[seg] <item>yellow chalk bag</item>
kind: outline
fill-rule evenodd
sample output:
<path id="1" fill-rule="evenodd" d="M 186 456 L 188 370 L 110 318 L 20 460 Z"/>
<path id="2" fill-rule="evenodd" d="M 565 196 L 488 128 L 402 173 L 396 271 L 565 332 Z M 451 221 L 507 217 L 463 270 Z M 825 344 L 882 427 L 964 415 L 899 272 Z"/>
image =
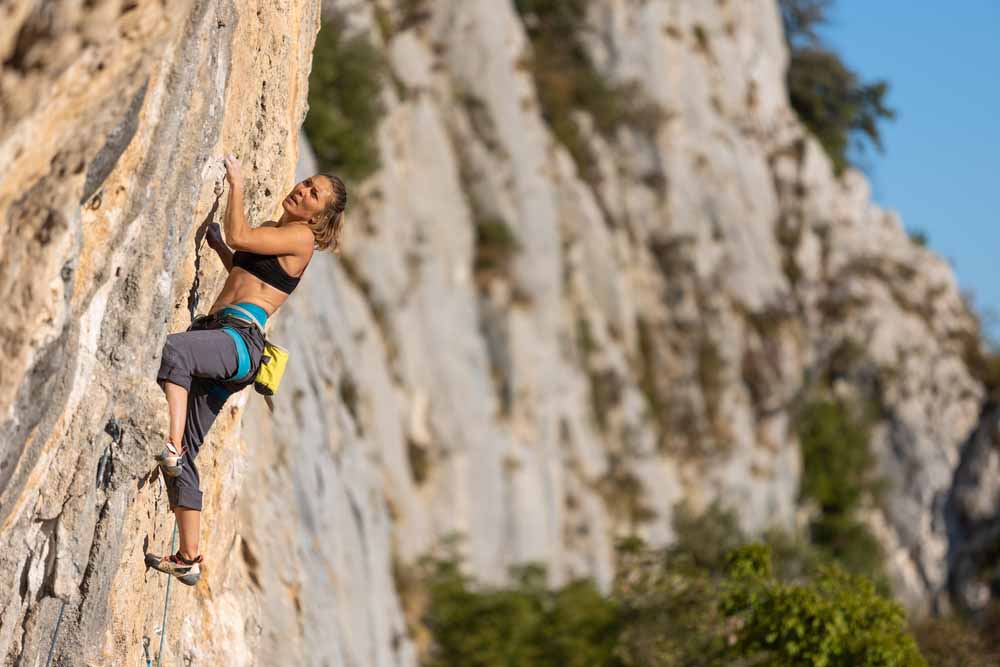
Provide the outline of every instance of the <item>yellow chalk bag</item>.
<path id="1" fill-rule="evenodd" d="M 265 340 L 264 348 L 260 366 L 255 377 L 254 387 L 257 392 L 267 397 L 275 394 L 286 367 L 288 359 L 288 351 L 282 347 Z"/>

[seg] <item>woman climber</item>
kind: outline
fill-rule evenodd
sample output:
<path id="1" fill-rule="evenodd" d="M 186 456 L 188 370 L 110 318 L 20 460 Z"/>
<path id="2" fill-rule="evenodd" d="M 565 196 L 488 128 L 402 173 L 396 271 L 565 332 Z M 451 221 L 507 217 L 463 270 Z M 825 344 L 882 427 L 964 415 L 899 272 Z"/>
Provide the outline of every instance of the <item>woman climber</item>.
<path id="1" fill-rule="evenodd" d="M 218 224 L 212 223 L 205 234 L 209 245 L 219 256 L 229 273 L 222 290 L 207 314 L 196 318 L 186 331 L 167 335 L 156 380 L 166 395 L 169 414 L 169 435 L 165 448 L 156 457 L 165 478 L 169 502 L 179 529 L 179 550 L 168 556 L 145 555 L 148 566 L 177 577 L 185 584 L 194 585 L 200 577 L 199 531 L 202 494 L 195 459 L 211 426 L 229 396 L 254 383 L 264 348 L 263 326 L 296 287 L 315 249 L 339 252 L 347 195 L 343 182 L 336 176 L 321 173 L 297 183 L 282 203 L 283 212 L 279 220 L 251 228 L 244 217 L 241 165 L 233 155 L 225 157 L 226 177 L 230 188 L 224 225 L 227 244 L 222 239 Z"/>

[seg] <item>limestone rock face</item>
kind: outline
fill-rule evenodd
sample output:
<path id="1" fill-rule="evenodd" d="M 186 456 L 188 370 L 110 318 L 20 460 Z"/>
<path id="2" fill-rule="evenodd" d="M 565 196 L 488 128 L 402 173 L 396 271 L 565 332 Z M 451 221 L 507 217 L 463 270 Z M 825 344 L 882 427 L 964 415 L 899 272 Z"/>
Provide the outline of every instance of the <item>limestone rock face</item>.
<path id="1" fill-rule="evenodd" d="M 164 576 L 143 567 L 143 550 L 168 551 L 174 525 L 152 457 L 166 434 L 166 403 L 155 381 L 163 340 L 212 306 L 226 270 L 203 242 L 205 223 L 222 219 L 223 152 L 235 152 L 244 163 L 247 216 L 254 226 L 274 216 L 291 184 L 317 170 L 299 134 L 321 4 L 382 49 L 389 70 L 378 140 L 382 168 L 350 190 L 344 255 L 315 254 L 300 286 L 269 325 L 269 335 L 291 353 L 273 413 L 250 388 L 229 400 L 198 459 L 205 499 L 201 539 L 206 562 L 199 586 L 171 588 L 162 661 L 195 665 L 416 665 L 395 575 L 455 531 L 474 575 L 500 583 L 513 563 L 542 561 L 554 586 L 578 575 L 611 585 L 615 537 L 633 532 L 658 545 L 672 540 L 672 508 L 681 499 L 703 508 L 717 498 L 736 509 L 746 530 L 800 526 L 800 457 L 792 413 L 820 369 L 841 368 L 835 389 L 880 397 L 874 449 L 889 492 L 865 517 L 888 550 L 895 591 L 916 611 L 950 588 L 975 609 L 990 590 L 975 578 L 975 564 L 996 553 L 995 414 L 979 419 L 984 392 L 962 359 L 976 327 L 946 262 L 910 240 L 896 215 L 873 205 L 865 178 L 851 170 L 841 177 L 789 108 L 784 83 L 787 54 L 774 1 L 593 0 L 586 45 L 604 78 L 635 84 L 658 112 L 655 124 L 602 133 L 585 108 L 576 112 L 590 161 L 576 159 L 548 127 L 530 69 L 532 45 L 513 3 L 488 0 L 335 1 L 13 2 L 0 8 L 0 287 L 7 309 L 0 334 L 0 653 L 6 665 L 43 664 L 50 649 L 60 665 L 142 665 L 144 635 L 158 651 L 166 586 Z M 516 237 L 515 252 L 489 246 L 487 231 L 501 227 Z"/>
<path id="2" fill-rule="evenodd" d="M 151 456 L 162 446 L 166 430 L 166 403 L 154 380 L 166 334 L 184 329 L 196 313 L 208 312 L 226 271 L 203 241 L 205 222 L 220 221 L 225 202 L 213 190 L 225 177 L 221 155 L 234 151 L 243 161 L 248 214 L 255 224 L 273 213 L 292 184 L 320 7 L 318 0 L 259 3 L 223 0 L 155 2 L 45 2 L 16 0 L 4 4 L 0 26 L 0 289 L 7 311 L 0 328 L 4 360 L 0 381 L 0 650 L 3 665 L 45 664 L 50 651 L 58 665 L 143 665 L 143 636 L 149 637 L 154 658 L 160 646 L 167 578 L 143 566 L 144 548 L 163 554 L 171 548 L 173 521 Z M 301 631 L 287 655 L 307 664 L 408 664 L 394 608 L 387 558 L 387 528 L 367 475 L 351 473 L 348 488 L 364 501 L 364 532 L 346 540 L 328 521 L 354 517 L 346 505 L 311 526 L 322 533 L 294 530 L 294 540 L 280 532 L 288 524 L 292 486 L 273 499 L 268 484 L 293 482 L 290 478 L 259 479 L 269 461 L 251 469 L 251 453 L 240 436 L 240 417 L 252 391 L 231 398 L 199 458 L 206 504 L 201 539 L 206 562 L 202 581 L 192 590 L 174 582 L 163 642 L 162 664 L 218 665 L 293 664 L 269 658 Z M 363 592 L 339 627 L 327 610 L 348 608 L 337 593 L 345 581 Z M 332 540 L 354 569 L 333 571 L 333 556 L 314 545 Z M 298 543 L 302 554 L 328 559 L 296 562 L 288 545 Z M 242 498 L 244 479 L 261 485 Z"/>

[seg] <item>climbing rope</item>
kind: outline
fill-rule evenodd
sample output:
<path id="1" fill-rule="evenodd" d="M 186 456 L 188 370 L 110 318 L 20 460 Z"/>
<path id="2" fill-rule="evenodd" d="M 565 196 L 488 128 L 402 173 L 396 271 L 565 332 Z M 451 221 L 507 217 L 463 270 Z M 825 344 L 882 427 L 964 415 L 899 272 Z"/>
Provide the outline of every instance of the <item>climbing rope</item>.
<path id="1" fill-rule="evenodd" d="M 165 601 L 164 605 L 163 618 L 161 626 L 160 644 L 157 656 L 157 667 L 160 667 L 163 653 L 163 648 L 166 634 L 167 616 L 171 584 L 174 577 L 169 575 L 167 582 Z M 171 553 L 175 552 L 177 548 L 177 538 L 178 532 L 176 519 L 175 517 Z"/>
<path id="2" fill-rule="evenodd" d="M 54 654 L 54 649 L 57 637 L 61 624 L 66 603 L 63 599 L 57 622 L 52 638 L 46 664 L 47 667 L 51 666 L 52 661 Z"/>

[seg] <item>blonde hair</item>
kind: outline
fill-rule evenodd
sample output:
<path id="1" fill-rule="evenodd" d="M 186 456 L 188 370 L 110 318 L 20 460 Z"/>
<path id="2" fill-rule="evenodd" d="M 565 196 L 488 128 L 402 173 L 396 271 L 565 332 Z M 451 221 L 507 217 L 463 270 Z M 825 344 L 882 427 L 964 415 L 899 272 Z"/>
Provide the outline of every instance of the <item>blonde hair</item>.
<path id="1" fill-rule="evenodd" d="M 326 177 L 332 185 L 333 195 L 325 208 L 311 220 L 306 223 L 314 233 L 316 249 L 323 250 L 331 249 L 334 254 L 339 255 L 341 251 L 341 235 L 345 221 L 345 212 L 347 201 L 347 192 L 346 187 L 340 178 L 332 174 L 320 173 L 319 175 Z"/>

